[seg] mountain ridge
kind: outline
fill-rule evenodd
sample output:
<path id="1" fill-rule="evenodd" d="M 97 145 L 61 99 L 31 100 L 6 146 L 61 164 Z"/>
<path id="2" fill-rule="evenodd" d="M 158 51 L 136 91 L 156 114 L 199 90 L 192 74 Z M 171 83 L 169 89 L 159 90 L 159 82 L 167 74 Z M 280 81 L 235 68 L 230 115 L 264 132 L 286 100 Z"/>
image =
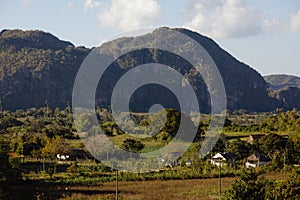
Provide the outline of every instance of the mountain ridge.
<path id="1" fill-rule="evenodd" d="M 65 107 L 72 99 L 72 87 L 78 70 L 82 62 L 91 50 L 91 49 L 83 47 L 76 47 L 70 42 L 61 40 L 49 33 L 38 31 L 2 30 L 0 36 L 0 97 L 2 100 L 4 109 L 13 110 L 44 106 L 47 101 L 50 107 Z M 187 35 L 198 42 L 210 55 L 215 62 L 222 76 L 226 90 L 227 95 L 228 109 L 232 110 L 243 109 L 251 111 L 270 111 L 275 109 L 279 104 L 275 97 L 268 94 L 268 86 L 261 74 L 249 66 L 237 60 L 210 38 L 189 30 L 180 28 L 174 29 L 175 30 Z M 209 110 L 206 103 L 208 96 L 203 81 L 196 81 L 197 76 L 190 71 L 186 71 L 184 67 L 187 64 L 181 63 L 174 63 L 174 55 L 168 55 L 165 57 L 159 57 L 159 51 L 142 51 L 135 52 L 137 57 L 130 57 L 138 64 L 146 63 L 150 61 L 163 62 L 173 62 L 175 68 L 195 82 L 195 89 L 198 95 L 199 101 L 203 103 L 205 110 Z M 106 43 L 98 48 L 103 51 L 109 50 L 114 51 L 114 46 L 123 45 L 122 49 L 142 42 L 145 35 L 132 38 L 117 39 Z M 113 81 L 129 69 L 114 62 L 113 70 L 109 72 L 110 76 L 107 77 L 105 85 L 108 88 L 113 88 Z M 146 101 L 147 106 L 156 101 L 156 98 L 150 96 L 147 98 L 142 95 L 137 94 L 133 102 L 140 102 L 135 99 L 142 98 Z M 153 89 L 159 91 L 154 95 L 159 95 L 166 90 L 154 86 L 151 88 L 142 88 L 141 91 L 153 91 Z M 110 104 L 108 91 L 99 103 L 106 107 Z M 177 102 L 169 96 L 166 96 L 166 104 L 172 106 Z M 153 33 L 148 33 L 148 37 L 152 34 L 159 34 L 159 29 L 155 29 Z M 144 110 L 148 108 L 141 104 L 136 108 Z M 124 58 L 124 63 L 128 62 L 128 58 Z"/>
<path id="2" fill-rule="evenodd" d="M 0 48 L 2 49 L 8 46 L 4 45 L 7 43 L 14 46 L 17 50 L 18 50 L 25 47 L 34 48 L 47 49 L 56 50 L 63 49 L 69 46 L 74 47 L 76 47 L 70 42 L 61 40 L 55 36 L 50 33 L 41 31 L 42 30 L 36 30 L 24 31 L 19 29 L 11 30 L 5 29 L 0 32 L 1 41 L 0 39 Z"/>
<path id="3" fill-rule="evenodd" d="M 270 89 L 275 90 L 283 89 L 286 87 L 295 87 L 300 88 L 300 77 L 294 75 L 280 74 L 274 74 L 270 75 L 264 76 L 264 78 L 269 85 Z"/>

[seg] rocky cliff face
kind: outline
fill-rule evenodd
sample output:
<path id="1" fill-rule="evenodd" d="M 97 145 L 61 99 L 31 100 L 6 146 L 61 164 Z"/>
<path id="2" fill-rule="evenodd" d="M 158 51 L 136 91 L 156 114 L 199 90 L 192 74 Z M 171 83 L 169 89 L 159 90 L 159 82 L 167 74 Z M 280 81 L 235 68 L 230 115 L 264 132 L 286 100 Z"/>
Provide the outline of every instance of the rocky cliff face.
<path id="1" fill-rule="evenodd" d="M 82 62 L 91 50 L 83 47 L 75 47 L 69 42 L 62 41 L 50 34 L 38 31 L 5 30 L 0 33 L 0 96 L 2 100 L 4 109 L 13 110 L 23 108 L 44 106 L 46 101 L 48 102 L 50 107 L 64 107 L 71 101 L 72 87 L 78 70 Z M 251 111 L 266 111 L 274 109 L 274 103 L 268 95 L 267 84 L 261 75 L 256 71 L 245 64 L 240 62 L 218 46 L 213 40 L 194 32 L 184 29 L 175 29 L 178 31 L 189 36 L 202 45 L 214 60 L 222 76 L 226 90 L 227 95 L 228 109 L 234 110 L 239 109 L 243 109 Z M 171 54 L 162 53 L 157 50 L 153 51 L 145 50 L 134 52 L 130 56 L 119 59 L 120 62 L 114 62 L 107 72 L 105 77 L 99 84 L 107 88 L 107 91 L 101 91 L 102 97 L 96 100 L 103 106 L 110 106 L 110 101 L 111 89 L 119 78 L 130 68 L 126 63 L 134 62 L 137 65 L 150 62 L 156 62 L 170 64 L 178 71 L 187 77 L 192 82 L 203 111 L 209 111 L 209 96 L 207 92 L 207 86 L 199 76 L 199 74 L 195 73 L 189 69 L 188 63 Z M 135 110 L 144 111 L 152 104 L 157 102 L 159 96 L 164 96 L 162 103 L 167 107 L 178 108 L 178 103 L 173 94 L 169 92 L 164 88 L 157 85 L 149 85 L 139 89 L 133 96 L 132 101 Z M 151 34 L 159 34 L 159 28 L 151 33 L 133 38 L 118 39 L 107 43 L 99 48 L 100 52 L 111 51 L 115 51 L 116 47 L 121 46 L 125 48 L 145 42 L 143 38 L 151 36 Z"/>

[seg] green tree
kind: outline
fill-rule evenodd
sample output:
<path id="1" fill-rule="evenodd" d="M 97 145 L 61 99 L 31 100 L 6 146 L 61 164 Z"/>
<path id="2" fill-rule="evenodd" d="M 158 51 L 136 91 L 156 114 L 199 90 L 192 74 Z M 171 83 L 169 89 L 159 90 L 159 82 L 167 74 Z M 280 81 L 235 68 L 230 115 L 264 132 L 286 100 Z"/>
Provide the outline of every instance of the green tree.
<path id="1" fill-rule="evenodd" d="M 139 141 L 132 139 L 125 139 L 127 140 L 123 141 L 123 143 L 121 147 L 122 148 L 131 152 L 133 152 L 137 153 L 141 151 L 144 147 L 145 145 Z"/>
<path id="2" fill-rule="evenodd" d="M 77 131 L 81 132 L 85 132 L 90 130 L 94 124 L 99 124 L 96 122 L 92 120 L 94 120 L 93 115 L 92 113 L 87 113 L 85 112 L 81 114 L 76 117 L 77 119 L 76 127 Z"/>
<path id="3" fill-rule="evenodd" d="M 48 138 L 45 146 L 42 150 L 42 155 L 46 157 L 50 157 L 54 158 L 57 154 L 65 154 L 65 155 L 70 153 L 70 147 L 66 140 L 60 137 L 56 137 L 54 138 Z"/>
<path id="4" fill-rule="evenodd" d="M 106 121 L 101 124 L 101 128 L 106 135 L 111 136 L 121 134 L 123 133 L 118 126 L 114 121 Z"/>
<path id="5" fill-rule="evenodd" d="M 249 199 L 252 200 L 267 200 L 271 199 L 278 200 L 284 199 L 289 200 L 296 200 L 300 199 L 300 170 L 296 169 L 289 177 L 289 178 L 285 180 L 267 181 L 263 179 L 257 179 L 257 174 L 253 171 L 244 171 L 241 175 L 240 180 L 235 181 L 225 193 L 224 199 L 237 200 Z"/>
<path id="6" fill-rule="evenodd" d="M 227 142 L 226 135 L 222 134 L 221 134 L 217 141 L 212 150 L 214 152 L 225 152 L 227 146 Z"/>
<path id="7" fill-rule="evenodd" d="M 0 140 L 0 158 L 1 162 L 0 167 L 0 199 L 10 199 L 7 197 L 11 197 L 12 194 L 9 194 L 9 193 L 6 188 L 15 183 L 21 179 L 20 171 L 16 168 L 13 168 L 12 164 L 10 163 L 8 154 L 7 154 L 10 148 L 9 149 L 9 144 L 1 139 Z"/>
<path id="8" fill-rule="evenodd" d="M 257 179 L 257 175 L 254 171 L 250 170 L 252 171 L 244 171 L 241 175 L 240 180 L 236 180 L 225 193 L 225 199 L 232 200 L 245 200 L 243 199 L 252 200 L 264 200 L 265 192 L 265 187 L 266 181 L 264 180 L 259 180 Z"/>
<path id="9" fill-rule="evenodd" d="M 280 180 L 273 182 L 268 182 L 268 184 L 266 187 L 266 192 L 265 199 L 283 199 L 296 200 L 300 199 L 300 170 L 295 170 L 289 177 L 288 179 L 284 180 Z"/>
<path id="10" fill-rule="evenodd" d="M 276 134 L 269 134 L 264 136 L 259 139 L 259 146 L 260 150 L 262 150 L 268 157 L 272 159 L 276 159 L 276 154 L 277 156 L 280 151 L 281 153 L 284 151 L 285 145 L 283 144 L 281 136 L 280 136 Z"/>
<path id="11" fill-rule="evenodd" d="M 24 124 L 15 118 L 16 117 L 10 116 L 3 116 L 5 117 L 1 117 L 0 120 L 0 129 L 6 129 L 10 127 L 18 126 L 22 126 Z"/>
<path id="12" fill-rule="evenodd" d="M 168 133 L 173 137 L 175 136 L 178 130 L 180 123 L 181 113 L 173 109 L 165 109 L 165 110 L 167 114 L 167 118 L 166 122 L 164 126 L 161 130 L 164 131 Z M 162 110 L 161 112 L 163 112 Z M 159 118 L 159 115 L 158 116 Z"/>
<path id="13" fill-rule="evenodd" d="M 239 139 L 235 140 L 234 141 L 229 143 L 227 150 L 227 152 L 231 152 L 235 154 L 237 160 L 241 160 L 248 156 L 250 151 L 250 148 L 248 143 Z"/>

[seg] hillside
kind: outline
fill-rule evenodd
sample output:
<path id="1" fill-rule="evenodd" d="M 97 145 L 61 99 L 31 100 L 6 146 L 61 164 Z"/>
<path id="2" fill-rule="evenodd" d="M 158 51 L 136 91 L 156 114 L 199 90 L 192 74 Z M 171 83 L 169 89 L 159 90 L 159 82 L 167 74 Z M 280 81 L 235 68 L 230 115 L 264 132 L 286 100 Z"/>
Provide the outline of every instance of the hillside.
<path id="1" fill-rule="evenodd" d="M 71 102 L 72 87 L 78 70 L 83 60 L 91 50 L 83 47 L 75 47 L 72 43 L 60 40 L 51 34 L 39 31 L 3 30 L 0 36 L 0 95 L 4 109 L 13 110 L 23 108 L 44 106 L 47 101 L 50 107 L 64 107 Z M 267 84 L 261 75 L 256 71 L 245 64 L 237 60 L 224 50 L 222 49 L 212 40 L 195 32 L 184 29 L 175 29 L 178 31 L 191 37 L 204 47 L 214 60 L 223 78 L 227 95 L 228 109 L 232 110 L 243 109 L 251 111 L 266 111 L 274 109 L 274 100 L 268 96 Z M 101 91 L 102 97 L 98 99 L 99 91 L 97 93 L 97 101 L 103 106 L 108 107 L 110 103 L 111 90 L 116 82 L 131 67 L 123 63 L 128 63 L 133 62 L 137 65 L 152 61 L 171 64 L 173 68 L 186 76 L 192 81 L 201 106 L 202 111 L 209 111 L 209 104 L 207 90 L 207 85 L 199 78 L 199 74 L 196 74 L 188 70 L 188 65 L 183 61 L 178 61 L 176 55 L 168 54 L 161 56 L 159 50 L 152 51 L 146 50 L 135 52 L 129 57 L 123 57 L 122 62 L 114 63 L 107 72 L 105 78 L 98 85 L 104 85 L 107 90 Z M 148 85 L 140 89 L 133 98 L 131 102 L 138 102 L 134 106 L 133 110 L 144 111 L 151 105 L 157 103 L 157 96 L 164 96 L 162 104 L 168 107 L 178 108 L 178 103 L 173 94 L 164 88 L 157 85 Z M 160 35 L 159 28 L 151 33 L 133 38 L 118 39 L 107 43 L 99 48 L 100 52 L 111 51 L 117 51 L 116 47 L 121 47 L 125 49 L 133 45 L 137 45 L 144 42 L 145 37 L 157 36 L 163 39 L 164 35 Z M 192 48 L 187 45 L 184 48 Z"/>
<path id="2" fill-rule="evenodd" d="M 274 97 L 278 100 L 278 107 L 282 108 L 285 110 L 290 110 L 294 108 L 296 108 L 298 111 L 300 108 L 300 88 L 294 87 L 286 87 L 282 89 L 280 89 L 275 91 L 272 95 Z"/>
<path id="3" fill-rule="evenodd" d="M 50 34 L 40 31 L 2 30 L 0 37 L 0 95 L 4 109 L 12 110 L 31 107 L 38 107 L 45 106 L 45 101 L 49 102 L 49 106 L 54 107 L 64 107 L 71 102 L 72 86 L 75 79 L 76 73 L 80 65 L 90 50 L 83 47 L 75 47 L 69 42 L 62 41 Z"/>
<path id="4" fill-rule="evenodd" d="M 279 74 L 274 75 L 264 76 L 265 81 L 268 83 L 270 89 L 272 90 L 276 90 L 283 89 L 287 87 L 295 87 L 300 88 L 300 77 L 289 75 Z"/>
<path id="5" fill-rule="evenodd" d="M 264 76 L 265 81 L 268 83 L 270 91 L 270 96 L 274 97 L 277 101 L 277 107 L 286 110 L 290 110 L 294 108 L 298 109 L 299 111 L 300 107 L 300 77 L 288 75 L 281 74 L 278 74 L 274 75 Z"/>

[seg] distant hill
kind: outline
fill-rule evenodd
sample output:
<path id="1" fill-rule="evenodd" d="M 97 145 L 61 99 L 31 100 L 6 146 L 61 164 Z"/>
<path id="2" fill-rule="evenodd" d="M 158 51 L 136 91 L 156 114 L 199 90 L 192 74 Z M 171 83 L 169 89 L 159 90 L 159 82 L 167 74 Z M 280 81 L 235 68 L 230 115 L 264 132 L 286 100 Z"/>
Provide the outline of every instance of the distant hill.
<path id="1" fill-rule="evenodd" d="M 294 87 L 286 87 L 282 89 L 280 89 L 270 93 L 270 95 L 278 100 L 277 103 L 277 107 L 286 110 L 290 110 L 295 108 L 298 110 L 300 110 L 300 88 Z"/>
<path id="2" fill-rule="evenodd" d="M 299 111 L 300 107 L 300 77 L 288 75 L 280 74 L 276 74 L 278 75 L 273 75 L 265 76 L 264 78 L 269 85 L 270 91 L 270 95 L 278 100 L 277 103 L 277 107 L 282 108 L 285 110 L 290 110 L 294 108 L 298 109 Z"/>
<path id="3" fill-rule="evenodd" d="M 289 75 L 279 74 L 274 75 L 264 76 L 265 81 L 268 83 L 270 89 L 272 90 L 276 90 L 283 89 L 287 87 L 295 87 L 300 88 L 300 77 Z"/>
<path id="4" fill-rule="evenodd" d="M 24 108 L 45 106 L 46 101 L 50 107 L 65 107 L 69 101 L 71 104 L 72 88 L 78 70 L 82 62 L 91 50 L 84 47 L 75 47 L 72 43 L 60 40 L 51 34 L 40 31 L 3 30 L 0 35 L 0 97 L 2 101 L 4 109 L 13 110 Z M 189 36 L 202 45 L 214 60 L 222 76 L 226 90 L 227 95 L 228 109 L 232 110 L 243 109 L 251 111 L 267 111 L 274 110 L 277 104 L 276 100 L 269 96 L 266 82 L 259 73 L 245 64 L 239 61 L 217 45 L 212 39 L 186 29 L 175 29 L 178 31 Z M 99 104 L 106 107 L 110 106 L 110 100 L 111 90 L 116 82 L 130 67 L 123 64 L 132 62 L 137 65 L 150 62 L 167 63 L 184 75 L 193 83 L 202 111 L 209 111 L 209 96 L 207 93 L 207 85 L 199 78 L 199 74 L 196 74 L 189 70 L 187 63 L 183 61 L 179 61 L 175 54 L 160 54 L 159 50 L 150 51 L 148 50 L 142 50 L 136 52 L 128 57 L 120 58 L 122 62 L 115 62 L 106 73 L 106 76 L 99 85 L 103 84 L 107 89 L 101 91 L 102 97 L 98 99 L 99 91 L 97 93 L 97 99 Z M 163 96 L 163 103 L 168 107 L 178 107 L 178 102 L 173 98 L 173 94 L 169 92 L 164 88 L 156 85 L 142 87 L 140 91 L 146 91 L 147 96 L 140 93 L 135 95 L 132 101 L 137 103 L 133 109 L 139 111 L 144 111 L 148 109 L 150 104 L 157 103 L 158 96 Z M 146 37 L 150 37 L 154 34 L 159 35 L 162 41 L 164 37 L 173 37 L 171 36 L 160 35 L 160 29 L 156 29 L 151 33 L 133 38 L 121 38 L 107 43 L 99 48 L 99 52 L 103 52 L 107 51 L 112 52 L 117 51 L 116 47 L 121 47 L 125 49 L 133 45 L 138 45 L 144 43 Z M 194 48 L 186 44 L 184 48 Z M 173 47 L 180 50 L 181 47 Z"/>

